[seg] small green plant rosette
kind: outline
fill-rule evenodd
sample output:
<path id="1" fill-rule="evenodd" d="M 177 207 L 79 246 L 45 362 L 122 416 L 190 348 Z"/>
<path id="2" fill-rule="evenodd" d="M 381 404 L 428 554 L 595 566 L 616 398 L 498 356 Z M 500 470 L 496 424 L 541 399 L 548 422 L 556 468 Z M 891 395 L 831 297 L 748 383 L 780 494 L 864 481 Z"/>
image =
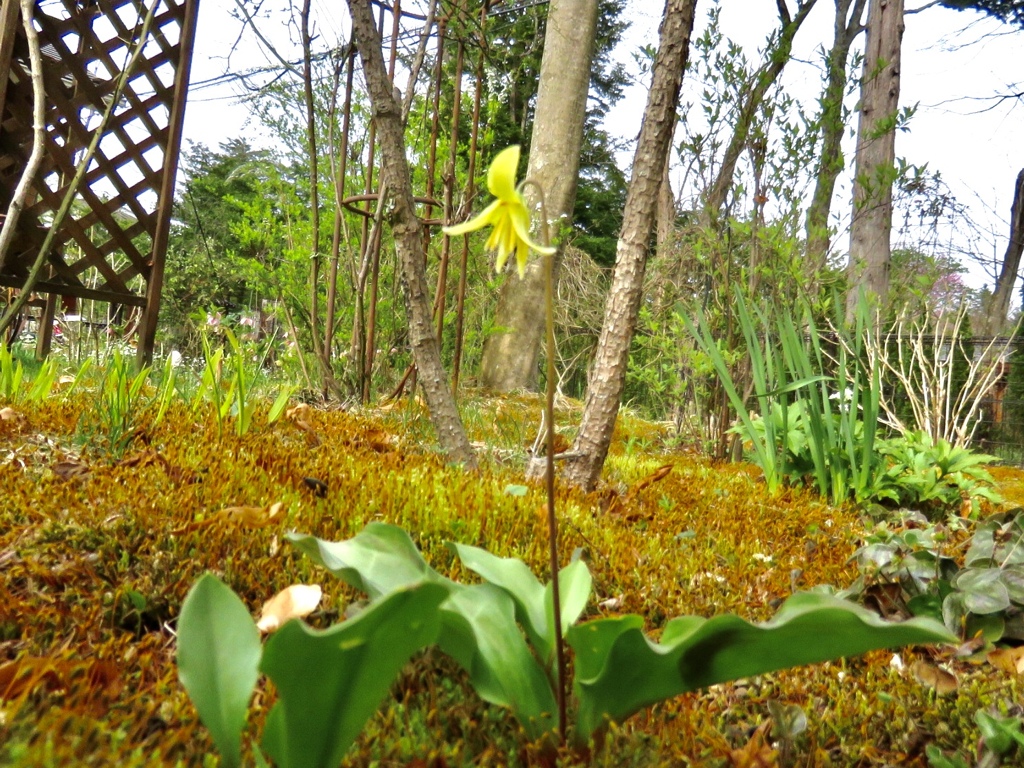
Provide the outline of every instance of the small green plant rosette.
<path id="1" fill-rule="evenodd" d="M 939 623 L 926 617 L 893 624 L 857 605 L 830 595 L 802 593 L 789 598 L 772 621 L 757 626 L 729 614 L 711 619 L 689 616 L 670 620 L 657 643 L 643 633 L 644 618 L 634 615 L 576 623 L 590 597 L 590 574 L 580 560 L 561 570 L 558 577 L 566 599 L 561 619 L 576 658 L 575 694 L 578 706 L 573 743 L 583 748 L 611 722 L 619 722 L 652 703 L 717 683 L 789 667 L 859 654 L 869 650 L 918 643 L 953 642 L 956 638 Z M 548 591 L 521 561 L 496 557 L 476 547 L 451 544 L 465 565 L 489 581 L 469 587 L 445 578 L 428 566 L 407 534 L 395 526 L 373 522 L 354 538 L 339 542 L 326 542 L 311 536 L 289 534 L 290 541 L 317 562 L 376 601 L 413 580 L 441 584 L 450 596 L 441 606 L 439 646 L 463 666 L 482 699 L 511 708 L 530 738 L 538 738 L 553 727 L 551 715 L 555 703 L 549 676 L 538 661 L 550 660 L 553 635 L 546 617 L 551 614 Z"/>

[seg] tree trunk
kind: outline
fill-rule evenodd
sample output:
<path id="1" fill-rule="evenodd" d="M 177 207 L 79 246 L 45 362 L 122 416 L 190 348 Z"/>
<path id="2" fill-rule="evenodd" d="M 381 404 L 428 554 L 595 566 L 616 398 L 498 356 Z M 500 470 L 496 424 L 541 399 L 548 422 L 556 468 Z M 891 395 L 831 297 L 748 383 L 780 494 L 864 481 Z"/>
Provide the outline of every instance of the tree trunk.
<path id="1" fill-rule="evenodd" d="M 703 222 L 705 226 L 716 225 L 721 211 L 724 206 L 734 178 L 736 166 L 746 144 L 758 110 L 769 90 L 778 79 L 791 56 L 793 41 L 798 30 L 817 0 L 804 0 L 798 6 L 796 16 L 791 17 L 784 0 L 777 0 L 781 24 L 778 33 L 778 42 L 767 54 L 767 59 L 755 74 L 753 86 L 746 93 L 746 97 L 738 113 L 736 125 L 723 157 L 722 164 L 707 196 L 703 210 Z"/>
<path id="2" fill-rule="evenodd" d="M 571 483 L 588 490 L 596 485 L 608 452 L 623 390 L 630 345 L 639 308 L 646 262 L 657 211 L 658 197 L 665 165 L 676 123 L 680 88 L 687 61 L 694 20 L 696 0 L 667 0 L 661 25 L 659 49 L 653 67 L 653 77 L 632 167 L 611 286 L 606 304 L 605 316 L 588 385 L 586 402 L 579 432 L 565 467 L 565 478 Z"/>
<path id="3" fill-rule="evenodd" d="M 1003 330 L 1006 323 L 1011 301 L 1012 291 L 1017 279 L 1024 246 L 1024 169 L 1022 169 L 1016 179 L 1014 196 L 1011 211 L 1009 240 L 987 315 L 988 328 L 988 335 L 997 335 Z"/>
<path id="4" fill-rule="evenodd" d="M 825 267 L 830 246 L 829 218 L 836 181 L 846 164 L 841 150 L 841 141 L 846 127 L 843 120 L 843 104 L 847 83 L 846 69 L 851 46 L 855 38 L 863 30 L 862 21 L 866 0 L 835 0 L 834 42 L 827 59 L 827 81 L 822 103 L 820 136 L 821 148 L 814 192 L 806 216 L 806 253 L 809 270 L 819 271 Z"/>
<path id="5" fill-rule="evenodd" d="M 432 321 L 431 304 L 425 271 L 425 258 L 420 223 L 415 213 L 410 174 L 406 157 L 400 105 L 395 97 L 393 86 L 386 72 L 379 38 L 369 4 L 366 0 L 348 0 L 353 26 L 353 33 L 358 46 L 380 143 L 382 184 L 389 190 L 393 201 L 390 222 L 402 272 L 402 285 L 409 325 L 409 340 L 421 387 L 440 445 L 451 460 L 476 468 L 475 454 L 466 436 L 454 398 L 448 386 Z"/>
<path id="6" fill-rule="evenodd" d="M 527 175 L 545 190 L 547 214 L 556 234 L 564 223 L 569 225 L 574 205 L 598 12 L 597 0 L 551 0 L 549 7 Z M 481 367 L 481 385 L 499 391 L 536 388 L 538 373 L 537 362 L 545 325 L 544 299 L 545 271 L 541 260 L 530 262 L 523 280 L 508 279 L 502 287 L 494 323 L 503 331 L 490 335 L 485 342 Z M 562 255 L 560 247 L 553 264 L 553 275 L 557 282 Z"/>
<path id="7" fill-rule="evenodd" d="M 664 256 L 675 226 L 677 215 L 675 201 L 670 179 L 671 149 L 670 145 L 670 151 L 666 153 L 665 163 L 658 195 L 655 242 L 656 246 L 656 253 L 660 256 Z"/>
<path id="8" fill-rule="evenodd" d="M 900 86 L 901 44 L 904 27 L 904 0 L 870 0 L 857 139 L 855 183 L 848 272 L 849 280 L 846 311 L 848 321 L 853 317 L 861 294 L 878 303 L 885 302 L 889 284 L 891 219 L 892 215 L 892 186 L 895 179 L 895 135 Z"/>

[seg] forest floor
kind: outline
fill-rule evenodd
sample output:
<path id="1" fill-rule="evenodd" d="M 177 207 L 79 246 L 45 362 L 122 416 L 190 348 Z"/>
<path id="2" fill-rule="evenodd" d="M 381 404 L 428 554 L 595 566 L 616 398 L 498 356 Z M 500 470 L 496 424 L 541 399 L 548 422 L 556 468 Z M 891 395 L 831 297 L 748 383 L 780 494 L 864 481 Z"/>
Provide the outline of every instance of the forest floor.
<path id="1" fill-rule="evenodd" d="M 369 521 L 384 520 L 406 528 L 435 569 L 465 578 L 443 543 L 451 539 L 523 559 L 539 576 L 547 573 L 543 490 L 506 491 L 519 483 L 540 406 L 532 397 L 464 402 L 471 438 L 482 447 L 483 468 L 477 475 L 443 463 L 435 453 L 429 423 L 415 404 L 362 414 L 307 408 L 269 426 L 262 410 L 244 436 L 177 403 L 156 428 L 142 422 L 126 436 L 87 395 L 12 406 L 0 429 L 0 766 L 213 765 L 214 748 L 176 676 L 175 621 L 189 587 L 207 570 L 220 575 L 254 611 L 279 590 L 297 582 L 321 584 L 325 599 L 307 621 L 316 626 L 332 625 L 358 595 L 302 556 L 282 538 L 293 530 L 336 541 L 356 535 Z M 860 573 L 851 558 L 872 524 L 851 507 L 832 507 L 802 489 L 770 497 L 750 464 L 718 464 L 669 448 L 661 427 L 624 417 L 599 492 L 558 491 L 564 561 L 575 553 L 588 560 L 596 592 L 586 616 L 638 612 L 653 636 L 669 617 L 730 612 L 761 622 L 793 591 L 826 584 L 846 588 Z M 976 764 L 979 710 L 1016 715 L 1024 695 L 1021 677 L 996 668 L 981 654 L 959 657 L 955 647 L 918 647 L 775 673 L 677 697 L 613 727 L 603 747 L 588 757 L 562 754 L 561 765 L 853 766 L 928 765 L 923 752 L 929 743 Z M 485 766 L 543 764 L 539 750 L 525 741 L 510 713 L 482 703 L 455 664 L 435 653 L 424 653 L 410 664 L 346 760 L 352 766 Z M 1001 491 L 1013 506 L 1024 506 L 1024 471 L 996 468 Z M 251 711 L 249 734 L 258 734 L 273 694 L 261 686 Z M 807 729 L 787 740 L 770 712 L 806 716 Z M 951 674 L 940 683 L 920 671 L 941 668 Z"/>

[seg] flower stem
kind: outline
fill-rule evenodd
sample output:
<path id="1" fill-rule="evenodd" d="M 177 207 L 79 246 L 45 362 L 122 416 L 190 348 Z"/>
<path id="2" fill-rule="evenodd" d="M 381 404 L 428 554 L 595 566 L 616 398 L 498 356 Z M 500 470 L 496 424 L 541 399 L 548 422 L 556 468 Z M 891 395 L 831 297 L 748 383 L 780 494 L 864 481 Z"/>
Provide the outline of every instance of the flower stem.
<path id="1" fill-rule="evenodd" d="M 558 528 L 555 507 L 555 483 L 554 462 L 555 440 L 554 402 L 556 381 L 554 319 L 554 256 L 542 256 L 544 266 L 546 329 L 546 356 L 547 360 L 546 377 L 545 417 L 546 435 L 546 472 L 547 520 L 549 532 L 549 550 L 552 585 L 552 616 L 555 641 L 556 675 L 559 739 L 561 744 L 565 744 L 567 732 L 566 674 L 564 640 L 561 625 L 558 544 Z M 542 246 L 550 246 L 550 237 L 543 190 L 534 180 L 526 179 L 521 186 L 531 185 L 537 193 L 540 206 L 540 233 Z"/>

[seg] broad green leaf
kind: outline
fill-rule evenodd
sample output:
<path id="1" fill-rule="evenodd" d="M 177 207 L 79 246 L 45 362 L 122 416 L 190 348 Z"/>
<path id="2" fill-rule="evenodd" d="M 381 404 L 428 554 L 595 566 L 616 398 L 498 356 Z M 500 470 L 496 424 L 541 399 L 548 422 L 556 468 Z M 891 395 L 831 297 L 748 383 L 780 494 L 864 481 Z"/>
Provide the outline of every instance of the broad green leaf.
<path id="1" fill-rule="evenodd" d="M 205 574 L 192 588 L 183 603 L 178 623 L 177 650 L 178 675 L 220 752 L 223 766 L 238 766 L 241 762 L 241 733 L 244 727 L 249 702 L 256 685 L 262 649 L 259 633 L 246 607 L 233 591 L 212 574 Z"/>
<path id="2" fill-rule="evenodd" d="M 975 715 L 975 721 L 978 725 L 986 747 L 987 747 L 999 756 L 1007 755 L 1014 747 L 1024 748 L 1024 734 L 1021 733 L 1022 722 L 1018 717 L 997 718 L 979 709 Z"/>
<path id="3" fill-rule="evenodd" d="M 1019 605 L 1024 605 L 1024 566 L 1015 566 L 1003 568 L 1001 580 L 1007 591 L 1010 600 Z"/>
<path id="4" fill-rule="evenodd" d="M 522 623 L 532 644 L 544 659 L 551 645 L 548 628 L 550 623 L 545 613 L 544 597 L 545 588 L 525 563 L 515 558 L 501 558 L 477 547 L 451 542 L 447 545 L 456 553 L 465 566 L 492 584 L 506 591 L 514 602 L 518 620 Z"/>
<path id="5" fill-rule="evenodd" d="M 516 621 L 514 601 L 506 592 L 490 583 L 471 586 L 456 585 L 442 608 L 442 631 L 438 643 L 441 650 L 451 656 L 469 673 L 471 682 L 478 694 L 488 702 L 511 709 L 531 740 L 554 728 L 556 704 L 551 686 L 540 663 L 531 651 Z"/>
<path id="6" fill-rule="evenodd" d="M 544 586 L 523 562 L 514 558 L 501 558 L 479 548 L 451 542 L 448 546 L 456 552 L 466 567 L 507 592 L 515 603 L 517 620 L 524 626 L 531 643 L 544 663 L 550 663 L 554 653 L 554 635 L 551 619 L 553 615 L 551 583 Z M 561 608 L 561 622 L 563 635 L 576 622 L 586 607 L 590 594 L 592 578 L 584 562 L 577 560 L 559 572 Z"/>
<path id="7" fill-rule="evenodd" d="M 447 598 L 447 590 L 440 584 L 424 583 L 412 587 L 399 589 L 365 609 L 356 617 L 323 631 L 314 629 L 297 620 L 290 621 L 267 641 L 261 668 L 278 690 L 280 714 L 272 713 L 264 746 L 277 765 L 286 768 L 335 768 L 387 693 L 399 672 L 415 652 L 436 640 L 439 627 L 438 605 Z"/>
<path id="8" fill-rule="evenodd" d="M 592 577 L 585 563 L 581 560 L 577 560 L 559 571 L 559 582 L 561 609 L 561 628 L 563 635 L 576 623 L 585 609 L 591 593 L 592 583 Z M 552 586 L 550 582 L 545 588 L 545 617 L 553 615 L 552 600 L 553 602 Z M 552 646 L 554 641 L 551 636 Z"/>
<path id="9" fill-rule="evenodd" d="M 441 607 L 441 628 L 438 645 L 466 670 L 481 697 L 492 703 L 511 708 L 532 739 L 552 727 L 550 717 L 555 705 L 552 691 L 542 668 L 530 650 L 516 621 L 516 608 L 512 598 L 496 585 L 466 586 L 443 577 L 426 563 L 406 532 L 396 526 L 372 522 L 354 538 L 340 542 L 326 542 L 311 536 L 289 534 L 289 540 L 314 560 L 350 585 L 367 593 L 373 601 L 399 588 L 424 581 L 436 582 L 448 591 L 449 598 Z M 542 586 L 529 574 L 543 594 Z"/>
<path id="10" fill-rule="evenodd" d="M 310 535 L 288 534 L 287 538 L 301 551 L 346 583 L 364 592 L 374 601 L 396 589 L 425 581 L 433 581 L 450 585 L 455 583 L 442 577 L 424 561 L 408 534 L 399 527 L 383 523 L 371 523 L 352 539 L 338 542 L 324 541 Z"/>
<path id="11" fill-rule="evenodd" d="M 1002 573 L 1000 568 L 964 569 L 955 578 L 953 584 L 963 595 L 965 608 L 974 614 L 985 614 L 994 613 L 1005 610 L 1010 607 L 1010 599 L 1005 584 L 1001 581 Z"/>
<path id="12" fill-rule="evenodd" d="M 629 617 L 588 622 L 574 627 L 567 638 L 577 654 L 577 674 L 574 686 L 579 705 L 575 742 L 582 745 L 609 720 L 619 722 L 648 705 L 684 693 L 719 683 L 785 668 L 849 656 L 875 649 L 918 643 L 955 642 L 956 638 L 934 620 L 919 618 L 892 624 L 858 605 L 824 594 L 800 593 L 790 598 L 771 621 L 757 626 L 730 614 L 706 620 L 696 617 L 681 617 L 668 622 L 660 644 L 650 641 Z"/>

